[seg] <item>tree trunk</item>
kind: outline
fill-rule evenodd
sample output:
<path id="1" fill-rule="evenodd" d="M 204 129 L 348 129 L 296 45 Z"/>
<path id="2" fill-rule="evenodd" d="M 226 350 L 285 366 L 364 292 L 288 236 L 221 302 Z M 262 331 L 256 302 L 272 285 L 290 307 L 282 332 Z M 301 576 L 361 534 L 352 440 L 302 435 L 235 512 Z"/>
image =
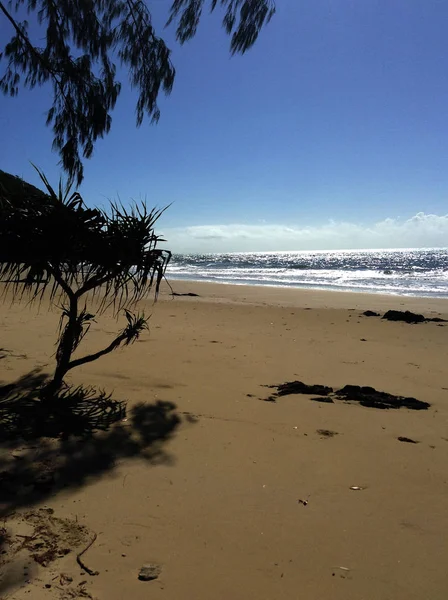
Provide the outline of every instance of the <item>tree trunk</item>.
<path id="1" fill-rule="evenodd" d="M 56 354 L 57 358 L 57 364 L 53 378 L 43 389 L 41 394 L 42 400 L 49 403 L 53 400 L 55 395 L 62 387 L 64 378 L 69 369 L 70 360 L 74 347 L 74 343 L 77 335 L 77 331 L 79 326 L 78 321 L 78 298 L 73 292 L 69 295 L 69 301 L 68 322 L 61 335 Z"/>

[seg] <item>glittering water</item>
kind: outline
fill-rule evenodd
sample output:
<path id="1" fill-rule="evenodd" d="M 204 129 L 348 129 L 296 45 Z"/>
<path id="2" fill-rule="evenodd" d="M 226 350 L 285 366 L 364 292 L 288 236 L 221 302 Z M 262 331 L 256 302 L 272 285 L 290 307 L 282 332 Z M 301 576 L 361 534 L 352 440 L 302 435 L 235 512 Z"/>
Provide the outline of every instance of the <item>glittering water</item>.
<path id="1" fill-rule="evenodd" d="M 403 250 L 322 251 L 263 253 L 244 253 L 189 255 L 175 255 L 167 273 L 168 279 L 178 279 L 238 284 L 281 286 L 314 289 L 339 290 L 401 295 L 439 297 L 448 298 L 448 249 L 407 249 Z"/>

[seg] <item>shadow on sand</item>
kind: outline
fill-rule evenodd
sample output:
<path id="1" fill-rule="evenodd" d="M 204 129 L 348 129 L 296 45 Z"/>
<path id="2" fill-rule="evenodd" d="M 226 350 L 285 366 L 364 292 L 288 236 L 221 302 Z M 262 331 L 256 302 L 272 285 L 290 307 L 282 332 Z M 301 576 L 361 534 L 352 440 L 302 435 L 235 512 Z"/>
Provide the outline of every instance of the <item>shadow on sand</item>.
<path id="1" fill-rule="evenodd" d="M 10 562 L 16 540 L 9 536 L 8 517 L 14 518 L 15 511 L 27 508 L 51 498 L 60 491 L 80 488 L 113 471 L 119 460 L 140 458 L 152 464 L 173 464 L 173 459 L 164 446 L 173 436 L 181 421 L 174 403 L 163 401 L 136 404 L 126 412 L 126 404 L 90 387 L 67 387 L 48 405 L 39 400 L 39 391 L 48 379 L 41 371 L 33 371 L 13 383 L 0 386 L 0 517 L 4 521 L 0 526 L 0 594 L 25 583 L 23 569 L 16 573 Z M 29 571 L 26 579 L 33 575 Z"/>
<path id="2" fill-rule="evenodd" d="M 162 401 L 151 404 L 142 403 L 135 405 L 126 413 L 126 405 L 90 387 L 66 388 L 49 406 L 39 401 L 39 389 L 47 380 L 46 375 L 38 371 L 33 371 L 12 384 L 0 386 L 0 517 L 4 517 L 17 509 L 43 501 L 63 489 L 79 488 L 113 470 L 118 459 L 141 458 L 153 464 L 171 464 L 174 458 L 163 447 L 172 437 L 181 421 L 174 403 Z"/>

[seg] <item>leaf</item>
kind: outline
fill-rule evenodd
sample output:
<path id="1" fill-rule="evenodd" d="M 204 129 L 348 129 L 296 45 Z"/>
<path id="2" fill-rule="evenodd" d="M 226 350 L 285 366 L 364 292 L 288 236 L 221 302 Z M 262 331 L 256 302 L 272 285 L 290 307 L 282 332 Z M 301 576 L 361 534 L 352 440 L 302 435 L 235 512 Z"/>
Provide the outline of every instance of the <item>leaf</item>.
<path id="1" fill-rule="evenodd" d="M 0 11 L 12 37 L 3 44 L 1 56 L 5 71 L 0 78 L 0 90 L 11 97 L 17 95 L 19 84 L 29 89 L 51 83 L 53 91 L 51 105 L 46 112 L 46 125 L 52 127 L 53 135 L 52 147 L 59 155 L 60 163 L 70 180 L 80 184 L 84 176 L 83 160 L 92 156 L 96 142 L 109 133 L 112 122 L 112 113 L 122 89 L 122 83 L 117 78 L 116 62 L 121 62 L 121 72 L 126 74 L 136 93 L 136 123 L 139 127 L 146 117 L 152 123 L 157 123 L 160 117 L 159 100 L 161 94 L 169 95 L 173 89 L 175 70 L 171 60 L 171 52 L 154 27 L 150 10 L 152 3 L 138 0 L 19 0 L 7 6 L 0 2 Z M 254 44 L 261 30 L 269 21 L 275 10 L 274 0 L 220 0 L 219 4 L 224 11 L 223 26 L 231 38 L 231 53 L 244 53 Z M 173 0 L 167 25 L 175 22 L 177 39 L 183 44 L 195 36 L 206 0 Z M 25 7 L 33 17 L 33 37 L 29 34 L 27 22 L 17 19 Z M 218 6 L 218 0 L 211 0 L 210 7 L 213 12 Z"/>

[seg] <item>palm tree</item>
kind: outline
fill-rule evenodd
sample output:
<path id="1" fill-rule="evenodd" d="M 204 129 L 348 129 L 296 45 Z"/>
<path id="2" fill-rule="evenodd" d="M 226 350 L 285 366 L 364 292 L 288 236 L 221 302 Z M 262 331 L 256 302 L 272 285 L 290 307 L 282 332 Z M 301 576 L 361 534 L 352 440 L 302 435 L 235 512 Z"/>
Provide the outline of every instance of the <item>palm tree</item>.
<path id="1" fill-rule="evenodd" d="M 46 402 L 52 401 L 63 385 L 67 372 L 75 367 L 95 360 L 122 345 L 128 345 L 136 340 L 144 329 L 148 329 L 148 320 L 144 315 L 131 313 L 137 302 L 153 291 L 156 299 L 171 253 L 156 247 L 161 240 L 154 231 L 155 224 L 164 210 L 148 210 L 144 203 L 126 208 L 116 203 L 111 203 L 108 211 L 87 207 L 79 193 L 60 183 L 57 193 L 51 186 L 43 173 L 37 169 L 46 189 L 45 193 L 13 176 L 0 172 L 0 280 L 16 301 L 26 294 L 34 300 L 41 298 L 48 290 L 50 302 L 62 309 L 56 353 L 56 367 L 53 378 L 42 390 L 41 397 Z M 97 296 L 99 314 L 112 305 L 115 314 L 124 310 L 128 324 L 107 347 L 92 354 L 73 359 L 73 354 L 88 331 L 95 316 L 87 310 L 86 295 Z"/>

